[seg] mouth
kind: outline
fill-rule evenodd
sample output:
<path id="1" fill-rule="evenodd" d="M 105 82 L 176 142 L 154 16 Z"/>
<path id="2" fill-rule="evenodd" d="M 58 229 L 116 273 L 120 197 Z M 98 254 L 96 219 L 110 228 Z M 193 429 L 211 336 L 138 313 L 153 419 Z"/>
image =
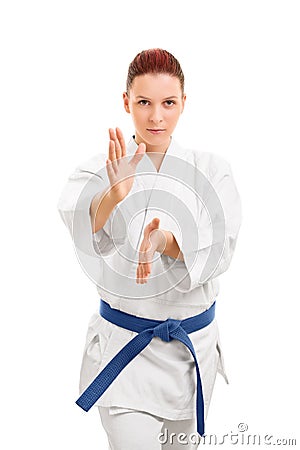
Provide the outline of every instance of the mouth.
<path id="1" fill-rule="evenodd" d="M 165 131 L 167 130 L 163 129 L 153 128 L 155 129 L 148 129 L 146 130 L 153 134 L 159 134 L 164 132 Z"/>

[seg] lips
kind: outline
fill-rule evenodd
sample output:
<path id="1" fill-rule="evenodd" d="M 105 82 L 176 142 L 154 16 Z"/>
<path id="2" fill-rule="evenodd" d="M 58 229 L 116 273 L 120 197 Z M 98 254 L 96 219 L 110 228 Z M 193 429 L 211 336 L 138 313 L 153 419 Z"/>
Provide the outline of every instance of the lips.
<path id="1" fill-rule="evenodd" d="M 153 134 L 157 134 L 161 133 L 165 131 L 165 129 L 161 129 L 155 128 L 157 129 L 148 129 L 146 130 Z"/>

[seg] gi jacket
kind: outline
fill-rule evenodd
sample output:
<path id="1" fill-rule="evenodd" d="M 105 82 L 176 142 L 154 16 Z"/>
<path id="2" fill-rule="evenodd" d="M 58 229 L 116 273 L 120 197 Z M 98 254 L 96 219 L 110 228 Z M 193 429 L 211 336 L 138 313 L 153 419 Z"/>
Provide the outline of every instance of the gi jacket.
<path id="1" fill-rule="evenodd" d="M 241 223 L 241 203 L 229 163 L 222 157 L 214 153 L 183 149 L 172 139 L 158 172 L 147 154 L 139 162 L 131 191 L 126 198 L 117 205 L 102 229 L 92 234 L 90 217 L 90 203 L 95 194 L 102 191 L 110 185 L 106 170 L 106 154 L 99 154 L 80 165 L 70 177 L 62 193 L 58 206 L 61 217 L 71 233 L 79 261 L 86 273 L 96 285 L 99 295 L 114 308 L 142 317 L 159 320 L 182 319 L 198 314 L 209 308 L 219 293 L 218 275 L 226 271 L 232 259 Z M 173 341 L 166 343 L 155 338 L 147 348 L 126 368 L 98 401 L 97 405 L 140 409 L 171 419 L 194 417 L 194 404 L 193 400 L 195 384 L 192 358 L 179 342 Z M 80 392 L 84 389 L 104 366 L 135 334 L 109 323 L 96 313 L 92 316 L 88 330 L 81 371 Z M 181 261 L 156 252 L 150 275 L 146 284 L 136 284 L 136 270 L 138 262 L 138 254 L 145 226 L 155 217 L 160 218 L 160 228 L 172 232 L 185 259 Z M 205 404 L 208 408 L 217 369 L 226 378 L 216 323 L 215 319 L 208 327 L 191 334 L 201 369 Z M 131 159 L 138 147 L 133 137 L 127 148 L 127 158 Z"/>

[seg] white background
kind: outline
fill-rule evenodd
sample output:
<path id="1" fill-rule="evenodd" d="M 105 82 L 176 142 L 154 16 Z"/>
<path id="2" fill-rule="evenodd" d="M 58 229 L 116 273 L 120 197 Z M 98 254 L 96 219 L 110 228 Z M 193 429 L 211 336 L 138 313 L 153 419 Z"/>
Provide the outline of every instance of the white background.
<path id="1" fill-rule="evenodd" d="M 220 277 L 221 288 L 217 311 L 227 371 L 230 381 L 228 386 L 218 376 L 206 428 L 207 433 L 237 433 L 238 423 L 248 423 L 249 434 L 273 435 L 279 438 L 296 437 L 299 423 L 299 371 L 296 365 L 299 359 L 299 163 L 300 74 L 299 59 L 299 1 L 151 1 L 102 2 L 98 1 L 11 1 L 2 3 L 0 14 L 1 66 L 1 195 L 2 199 L 1 364 L 1 439 L 8 441 L 0 447 L 7 449 L 106 449 L 106 439 L 96 408 L 87 414 L 75 405 L 81 358 L 89 316 L 98 308 L 97 290 L 82 270 L 76 258 L 70 237 L 56 210 L 57 201 L 68 176 L 80 162 L 101 151 L 107 151 L 107 127 L 121 126 L 128 140 L 133 130 L 129 118 L 123 110 L 122 97 L 129 63 L 140 50 L 153 47 L 166 48 L 178 58 L 186 75 L 186 108 L 174 136 L 185 146 L 218 153 L 230 162 L 243 205 L 243 222 L 236 251 L 229 271 Z"/>

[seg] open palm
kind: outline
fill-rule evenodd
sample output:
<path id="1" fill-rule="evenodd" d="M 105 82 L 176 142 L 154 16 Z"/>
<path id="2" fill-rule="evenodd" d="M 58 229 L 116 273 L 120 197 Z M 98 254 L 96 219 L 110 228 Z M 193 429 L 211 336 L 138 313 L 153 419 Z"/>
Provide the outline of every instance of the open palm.
<path id="1" fill-rule="evenodd" d="M 109 157 L 106 162 L 107 173 L 111 187 L 111 194 L 120 201 L 124 199 L 130 191 L 132 187 L 137 165 L 145 155 L 146 147 L 144 143 L 140 143 L 134 155 L 130 161 L 126 157 L 126 147 L 122 132 L 118 127 L 117 130 L 109 129 L 110 140 L 109 145 Z"/>
<path id="2" fill-rule="evenodd" d="M 157 250 L 162 251 L 166 243 L 166 239 L 163 231 L 159 230 L 160 219 L 155 218 L 144 228 L 144 237 L 139 250 L 139 261 L 136 274 L 137 274 L 137 284 L 143 284 L 147 282 L 147 279 L 151 272 L 152 265 L 154 254 Z"/>

